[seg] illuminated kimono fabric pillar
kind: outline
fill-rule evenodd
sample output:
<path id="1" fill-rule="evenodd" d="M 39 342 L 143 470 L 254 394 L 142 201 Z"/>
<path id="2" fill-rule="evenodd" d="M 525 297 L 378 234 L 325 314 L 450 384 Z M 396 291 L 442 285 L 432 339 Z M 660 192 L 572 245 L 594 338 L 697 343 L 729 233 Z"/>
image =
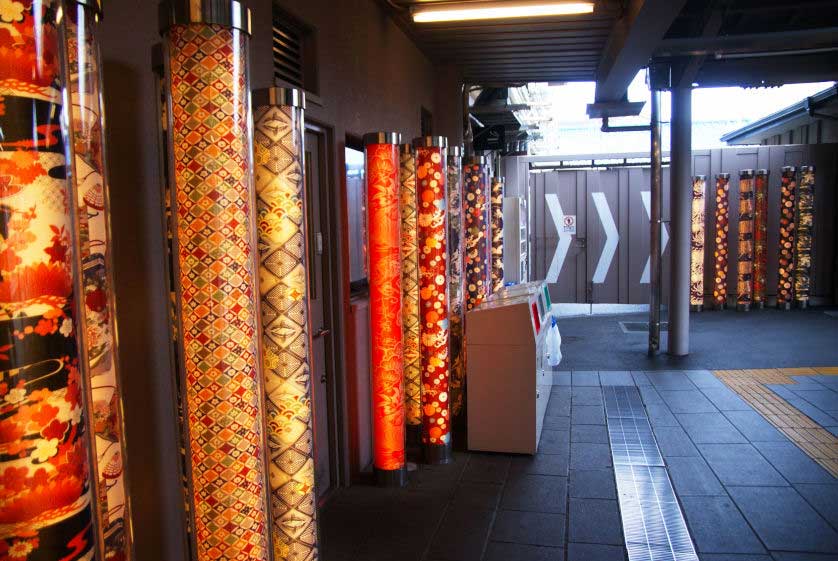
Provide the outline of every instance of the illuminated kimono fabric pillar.
<path id="1" fill-rule="evenodd" d="M 108 182 L 105 168 L 104 113 L 102 103 L 101 62 L 97 34 L 101 9 L 97 0 L 88 0 L 76 3 L 68 2 L 65 20 L 68 58 L 70 69 L 69 93 L 72 108 L 73 140 L 75 155 L 74 197 L 78 205 L 79 219 L 80 255 L 83 269 L 84 305 L 89 384 L 91 389 L 93 430 L 96 470 L 98 477 L 99 513 L 106 558 L 131 559 L 131 521 L 124 469 L 125 459 L 123 418 L 116 343 Z"/>
<path id="2" fill-rule="evenodd" d="M 254 169 L 260 264 L 259 272 L 262 320 L 262 364 L 265 376 L 266 410 L 274 559 L 314 561 L 318 558 L 313 430 L 309 306 L 307 286 L 306 194 L 303 173 L 304 111 L 305 103 L 304 94 L 295 89 L 274 88 L 254 92 Z"/>
<path id="3" fill-rule="evenodd" d="M 421 367 L 419 301 L 419 257 L 417 245 L 417 223 L 418 217 L 416 183 L 416 164 L 412 144 L 401 144 L 400 149 L 400 174 L 402 282 L 403 350 L 403 361 L 406 420 L 409 440 L 418 442 L 422 419 L 421 404 Z"/>
<path id="4" fill-rule="evenodd" d="M 0 90 L 3 110 L 0 114 L 0 212 L 3 226 L 0 230 L 0 396 L 3 406 L 0 421 L 0 550 L 5 560 L 61 559 L 101 559 L 94 490 L 86 383 L 88 366 L 84 358 L 83 293 L 77 246 L 77 216 L 68 177 L 71 149 L 61 92 L 66 80 L 60 62 L 59 5 L 51 0 L 22 0 L 5 4 L 0 19 Z"/>
<path id="5" fill-rule="evenodd" d="M 737 311 L 748 311 L 752 302 L 752 289 L 754 258 L 753 250 L 754 208 L 754 170 L 743 170 L 740 172 L 739 193 L 737 283 Z"/>
<path id="6" fill-rule="evenodd" d="M 471 310 L 486 299 L 489 280 L 489 264 L 487 210 L 487 163 L 483 156 L 464 157 L 463 166 L 463 215 L 465 230 L 465 245 L 464 266 L 466 290 L 466 310 Z"/>
<path id="7" fill-rule="evenodd" d="M 811 262 L 814 230 L 813 226 L 814 212 L 815 166 L 800 166 L 800 178 L 797 195 L 797 217 L 795 263 L 794 276 L 794 300 L 797 307 L 806 308 L 809 302 L 811 283 Z"/>
<path id="8" fill-rule="evenodd" d="M 797 188 L 796 178 L 796 167 L 783 167 L 781 175 L 780 210 L 780 224 L 779 231 L 777 307 L 789 311 L 793 298 L 794 253 L 796 240 L 796 217 L 795 213 Z"/>
<path id="9" fill-rule="evenodd" d="M 372 367 L 373 444 L 374 468 L 378 484 L 384 486 L 402 486 L 406 481 L 405 450 L 405 410 L 403 392 L 403 356 L 400 211 L 399 206 L 399 145 L 401 138 L 398 133 L 380 132 L 365 135 L 367 232 L 371 361 Z"/>
<path id="10" fill-rule="evenodd" d="M 448 228 L 448 242 L 449 321 L 450 327 L 450 358 L 451 370 L 449 384 L 449 391 L 452 416 L 458 416 L 464 405 L 463 385 L 465 374 L 464 322 L 463 245 L 462 184 L 462 173 L 461 150 L 459 146 L 449 146 L 447 152 Z"/>
<path id="11" fill-rule="evenodd" d="M 729 206 L 729 174 L 724 173 L 716 176 L 715 206 L 715 236 L 713 300 L 715 308 L 720 310 L 725 308 L 727 296 L 728 250 Z"/>
<path id="12" fill-rule="evenodd" d="M 164 32 L 173 204 L 181 352 L 183 363 L 185 414 L 190 460 L 189 488 L 191 493 L 195 553 L 198 560 L 230 559 L 261 561 L 271 558 L 265 487 L 267 483 L 263 408 L 264 394 L 263 374 L 258 355 L 259 346 L 254 205 L 252 178 L 248 61 L 249 47 L 249 11 L 236 1 L 221 1 L 210 5 L 178 0 L 160 10 Z"/>
<path id="13" fill-rule="evenodd" d="M 418 239 L 420 280 L 420 307 L 423 423 L 422 438 L 425 461 L 432 464 L 442 464 L 452 462 L 451 445 L 451 418 L 449 393 L 450 365 L 449 345 L 450 337 L 449 321 L 447 231 L 447 176 L 446 155 L 447 139 L 443 137 L 424 137 L 413 140 L 416 151 L 416 187 L 419 197 Z"/>
<path id="14" fill-rule="evenodd" d="M 757 170 L 754 181 L 754 255 L 753 278 L 753 299 L 754 305 L 760 308 L 764 307 L 766 294 L 767 243 L 768 186 L 769 174 L 767 170 Z"/>
<path id="15" fill-rule="evenodd" d="M 704 262 L 705 240 L 705 198 L 706 178 L 702 175 L 693 177 L 692 190 L 691 228 L 690 300 L 691 310 L 696 311 L 701 311 L 704 303 Z"/>
<path id="16" fill-rule="evenodd" d="M 490 207 L 491 221 L 491 269 L 492 293 L 496 292 L 503 288 L 504 283 L 503 242 L 503 209 L 504 187 L 503 178 L 494 177 L 491 181 L 491 203 Z"/>

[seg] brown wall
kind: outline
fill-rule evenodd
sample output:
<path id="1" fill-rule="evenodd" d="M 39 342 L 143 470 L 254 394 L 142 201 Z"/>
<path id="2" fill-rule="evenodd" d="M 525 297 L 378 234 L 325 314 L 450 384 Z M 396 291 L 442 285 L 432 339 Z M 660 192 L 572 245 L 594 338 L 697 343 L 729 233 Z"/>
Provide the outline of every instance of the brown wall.
<path id="1" fill-rule="evenodd" d="M 131 495 L 133 502 L 137 560 L 184 559 L 184 522 L 179 483 L 173 395 L 167 328 L 167 297 L 164 273 L 165 260 L 160 193 L 154 75 L 151 70 L 151 46 L 159 40 L 156 2 L 149 0 L 115 0 L 107 3 L 100 35 L 104 59 L 115 261 L 120 337 L 120 360 L 124 385 Z M 339 210 L 343 145 L 347 134 L 359 135 L 374 130 L 397 130 L 410 139 L 419 134 L 420 105 L 433 112 L 436 126 L 443 128 L 435 109 L 435 91 L 441 83 L 449 91 L 456 91 L 455 78 L 438 79 L 431 64 L 385 14 L 376 0 L 279 0 L 281 6 L 317 30 L 319 51 L 320 105 L 310 103 L 307 116 L 332 130 L 334 142 L 329 148 L 334 189 L 332 203 Z M 271 0 L 249 0 L 253 15 L 253 37 L 251 45 L 252 87 L 272 86 L 271 31 Z M 444 129 L 456 131 L 456 124 L 446 123 Z M 341 240 L 330 240 L 334 247 L 342 247 Z M 342 257 L 334 265 L 341 271 Z M 346 218 L 336 212 L 340 224 Z M 335 323 L 343 325 L 343 315 Z"/>

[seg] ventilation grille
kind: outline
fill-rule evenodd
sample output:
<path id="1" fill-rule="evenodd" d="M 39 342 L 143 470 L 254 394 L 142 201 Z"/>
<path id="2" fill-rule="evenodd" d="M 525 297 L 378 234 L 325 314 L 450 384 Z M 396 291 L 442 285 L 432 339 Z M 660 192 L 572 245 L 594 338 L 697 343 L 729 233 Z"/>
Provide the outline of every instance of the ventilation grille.
<path id="1" fill-rule="evenodd" d="M 274 74 L 278 79 L 300 88 L 304 88 L 303 44 L 304 36 L 301 30 L 275 17 L 273 23 L 273 52 Z"/>

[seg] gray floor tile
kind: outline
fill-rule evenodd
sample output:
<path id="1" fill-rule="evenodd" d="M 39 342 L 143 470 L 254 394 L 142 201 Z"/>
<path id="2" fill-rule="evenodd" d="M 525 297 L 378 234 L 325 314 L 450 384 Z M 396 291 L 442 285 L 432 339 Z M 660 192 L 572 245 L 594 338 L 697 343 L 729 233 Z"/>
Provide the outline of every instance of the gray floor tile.
<path id="1" fill-rule="evenodd" d="M 594 406 L 603 404 L 603 400 L 602 389 L 598 387 L 593 387 L 580 386 L 576 387 L 573 387 L 571 393 L 573 406 Z"/>
<path id="2" fill-rule="evenodd" d="M 772 559 L 775 561 L 838 561 L 838 555 L 806 553 L 783 552 L 772 552 Z"/>
<path id="3" fill-rule="evenodd" d="M 568 400 L 572 397 L 572 389 L 570 385 L 566 385 L 562 386 L 555 386 L 551 388 L 551 398 L 555 397 L 555 398 L 559 399 Z"/>
<path id="4" fill-rule="evenodd" d="M 577 386 L 599 386 L 599 379 L 597 371 L 572 371 L 572 385 Z"/>
<path id="5" fill-rule="evenodd" d="M 800 495 L 828 522 L 835 528 L 838 529 L 838 484 L 798 484 L 794 486 Z"/>
<path id="6" fill-rule="evenodd" d="M 575 542 L 612 545 L 623 545 L 623 538 L 618 503 L 613 500 L 589 499 L 575 499 L 570 499 L 569 514 L 569 542 Z"/>
<path id="7" fill-rule="evenodd" d="M 773 561 L 771 557 L 767 555 L 739 554 L 702 554 L 700 557 L 700 561 Z"/>
<path id="8" fill-rule="evenodd" d="M 545 416 L 544 421 L 543 429 L 552 430 L 568 430 L 570 427 L 570 420 L 569 416 Z"/>
<path id="9" fill-rule="evenodd" d="M 634 386 L 635 384 L 631 374 L 629 371 L 600 371 L 599 374 L 600 380 L 600 384 L 604 386 L 609 385 Z"/>
<path id="10" fill-rule="evenodd" d="M 835 436 L 838 436 L 838 426 L 826 426 L 828 427 L 823 427 Z"/>
<path id="11" fill-rule="evenodd" d="M 682 371 L 645 371 L 646 374 L 652 383 L 657 389 L 680 390 L 693 390 L 697 388 L 686 374 Z"/>
<path id="12" fill-rule="evenodd" d="M 496 454 L 471 454 L 462 476 L 462 481 L 467 481 L 497 483 L 503 483 L 507 477 L 511 460 L 511 456 Z"/>
<path id="13" fill-rule="evenodd" d="M 570 430 L 549 430 L 543 429 L 541 435 L 538 447 L 539 454 L 558 454 L 565 455 L 569 453 L 570 435 Z"/>
<path id="14" fill-rule="evenodd" d="M 553 372 L 552 380 L 554 386 L 571 386 L 571 371 L 559 371 L 557 372 Z"/>
<path id="15" fill-rule="evenodd" d="M 789 485 L 788 483 L 762 456 L 751 444 L 701 444 L 697 446 L 705 459 L 724 486 L 739 485 L 743 486 L 752 485 L 777 486 Z"/>
<path id="16" fill-rule="evenodd" d="M 565 535 L 565 525 L 566 519 L 564 515 L 539 513 L 519 511 L 511 511 L 499 510 L 497 515 L 490 539 L 494 541 L 507 542 L 522 544 L 563 547 Z"/>
<path id="17" fill-rule="evenodd" d="M 792 487 L 732 487 L 728 489 L 732 498 L 765 544 L 770 550 L 838 553 L 838 535 Z"/>
<path id="18" fill-rule="evenodd" d="M 442 521 L 430 547 L 429 556 L 436 559 L 455 561 L 480 561 L 490 529 L 494 512 L 483 510 L 453 509 L 448 511 Z"/>
<path id="19" fill-rule="evenodd" d="M 791 442 L 754 442 L 753 444 L 768 461 L 791 483 L 835 483 L 836 479 L 822 467 Z"/>
<path id="20" fill-rule="evenodd" d="M 838 392 L 827 389 L 819 389 L 821 390 L 803 391 L 796 392 L 798 396 L 800 396 L 820 409 L 828 413 L 834 412 L 838 412 Z"/>
<path id="21" fill-rule="evenodd" d="M 458 486 L 455 491 L 451 502 L 459 509 L 489 510 L 493 510 L 497 509 L 503 488 L 501 484 L 497 483 L 487 483 L 463 481 Z"/>
<path id="22" fill-rule="evenodd" d="M 675 416 L 695 444 L 714 443 L 744 443 L 748 441 L 727 419 L 722 413 L 699 413 L 697 414 L 679 414 Z"/>
<path id="23" fill-rule="evenodd" d="M 568 543 L 568 550 L 567 557 L 568 561 L 623 561 L 626 555 L 624 547 L 620 546 L 574 543 Z"/>
<path id="24" fill-rule="evenodd" d="M 504 510 L 517 510 L 537 512 L 565 514 L 567 498 L 567 478 L 556 476 L 522 474 L 520 475 L 511 475 L 505 487 L 500 508 Z"/>
<path id="25" fill-rule="evenodd" d="M 731 423 L 751 442 L 788 442 L 788 438 L 778 430 L 761 415 L 755 411 L 727 411 L 723 413 Z"/>
<path id="26" fill-rule="evenodd" d="M 571 424 L 596 424 L 605 425 L 605 415 L 603 406 L 599 405 L 594 406 L 582 405 L 578 406 L 574 405 L 571 410 Z"/>
<path id="27" fill-rule="evenodd" d="M 788 385 L 784 384 L 767 384 L 766 386 L 779 396 L 786 400 L 791 399 L 795 399 L 798 397 L 795 393 L 788 389 Z"/>
<path id="28" fill-rule="evenodd" d="M 811 389 L 813 390 L 822 389 L 822 385 L 818 383 L 814 376 L 796 375 L 789 377 L 797 383 L 789 385 L 789 389 L 793 391 L 802 390 L 807 390 Z"/>
<path id="29" fill-rule="evenodd" d="M 795 398 L 785 400 L 790 404 L 809 417 L 821 426 L 833 426 L 838 425 L 838 414 L 832 415 L 816 407 L 801 397 L 795 397 Z"/>
<path id="30" fill-rule="evenodd" d="M 604 444 L 608 444 L 609 442 L 608 434 L 605 425 L 585 425 L 577 424 L 572 427 L 571 432 L 571 442 L 580 442 Z"/>
<path id="31" fill-rule="evenodd" d="M 610 446 L 603 444 L 581 443 L 571 443 L 571 461 L 570 465 L 571 469 L 603 469 L 610 468 L 612 465 Z"/>
<path id="32" fill-rule="evenodd" d="M 753 410 L 750 405 L 740 398 L 737 394 L 727 387 L 709 388 L 701 390 L 704 395 L 712 402 L 715 407 L 722 411 L 749 411 Z"/>
<path id="33" fill-rule="evenodd" d="M 708 370 L 688 370 L 686 373 L 690 380 L 695 385 L 700 389 L 725 387 L 723 382 L 710 371 Z"/>
<path id="34" fill-rule="evenodd" d="M 664 458 L 675 457 L 681 457 L 700 456 L 699 452 L 692 443 L 683 429 L 679 427 L 671 427 L 662 426 L 654 428 L 654 432 L 661 454 Z"/>
<path id="35" fill-rule="evenodd" d="M 684 514 L 697 551 L 701 553 L 755 553 L 762 554 L 766 551 L 745 520 L 729 497 L 701 497 L 692 496 L 681 498 Z"/>
<path id="36" fill-rule="evenodd" d="M 669 408 L 672 413 L 712 413 L 717 412 L 717 408 L 697 389 L 691 390 L 667 390 L 659 389 L 659 393 Z"/>
<path id="37" fill-rule="evenodd" d="M 565 556 L 564 548 L 527 545 L 511 543 L 495 542 L 489 542 L 483 561 L 565 561 Z"/>
<path id="38" fill-rule="evenodd" d="M 571 402 L 570 398 L 553 394 L 551 394 L 546 411 L 546 416 L 558 417 L 563 416 L 565 417 L 570 416 Z"/>
<path id="39" fill-rule="evenodd" d="M 658 392 L 653 385 L 638 385 L 638 389 L 641 395 L 642 400 L 644 405 L 648 406 L 652 404 L 663 404 L 664 402 L 662 398 Z"/>
<path id="40" fill-rule="evenodd" d="M 644 372 L 638 371 L 632 371 L 631 373 L 636 386 L 651 386 L 652 384 L 651 382 Z"/>
<path id="41" fill-rule="evenodd" d="M 722 496 L 727 494 L 718 479 L 702 457 L 671 457 L 666 460 L 668 471 L 677 495 L 682 496 Z"/>
<path id="42" fill-rule="evenodd" d="M 658 403 L 653 403 L 645 405 L 650 424 L 655 427 L 668 426 L 678 427 L 679 423 L 666 404 L 662 402 Z"/>
<path id="43" fill-rule="evenodd" d="M 525 455 L 515 456 L 511 463 L 510 474 L 519 473 L 528 473 L 533 474 L 567 476 L 569 467 L 569 453 L 565 454 L 548 454 L 540 453 L 532 456 Z"/>
<path id="44" fill-rule="evenodd" d="M 603 469 L 601 470 L 571 470 L 569 481 L 569 494 L 571 498 L 617 499 L 616 488 L 613 471 L 609 469 Z"/>

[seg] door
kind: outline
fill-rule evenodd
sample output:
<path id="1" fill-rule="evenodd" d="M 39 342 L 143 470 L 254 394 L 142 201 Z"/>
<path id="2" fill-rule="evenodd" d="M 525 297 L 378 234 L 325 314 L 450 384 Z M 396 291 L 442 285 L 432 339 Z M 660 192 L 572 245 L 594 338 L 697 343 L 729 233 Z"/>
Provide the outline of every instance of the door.
<path id="1" fill-rule="evenodd" d="M 305 164 L 306 170 L 308 237 L 310 320 L 312 336 L 312 400 L 314 419 L 314 452 L 317 494 L 319 499 L 325 497 L 336 483 L 336 455 L 334 422 L 336 418 L 334 404 L 335 393 L 334 388 L 333 342 L 335 335 L 330 325 L 331 309 L 330 286 L 330 253 L 331 249 L 328 214 L 328 168 L 326 164 L 326 142 L 325 131 L 307 123 L 305 135 Z"/>

